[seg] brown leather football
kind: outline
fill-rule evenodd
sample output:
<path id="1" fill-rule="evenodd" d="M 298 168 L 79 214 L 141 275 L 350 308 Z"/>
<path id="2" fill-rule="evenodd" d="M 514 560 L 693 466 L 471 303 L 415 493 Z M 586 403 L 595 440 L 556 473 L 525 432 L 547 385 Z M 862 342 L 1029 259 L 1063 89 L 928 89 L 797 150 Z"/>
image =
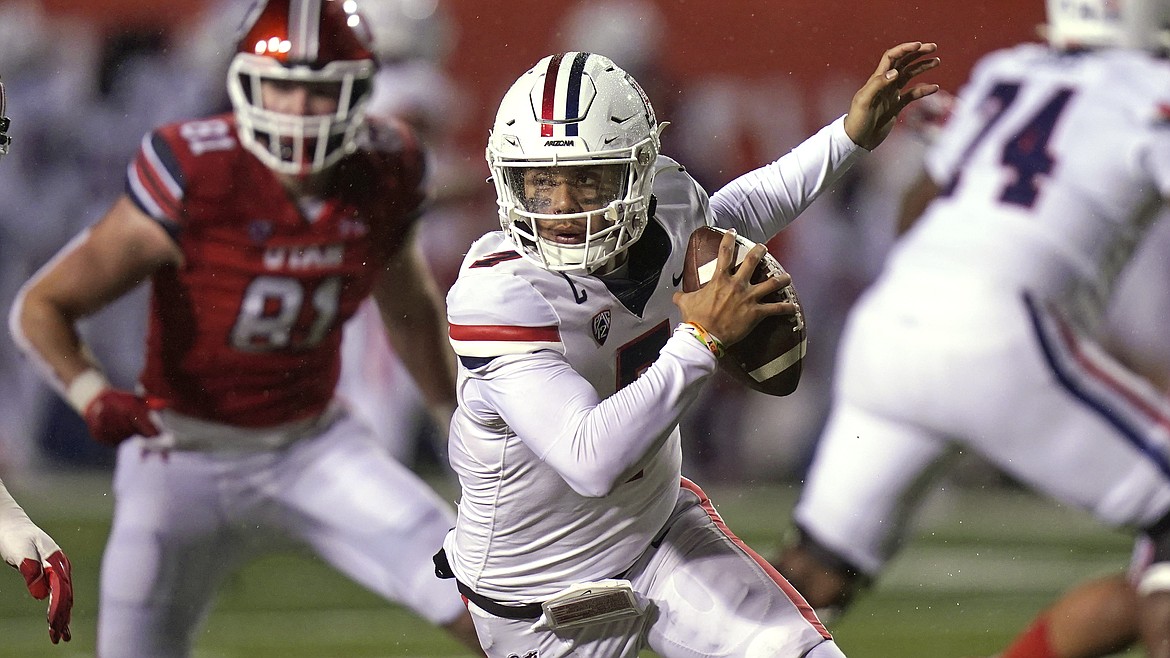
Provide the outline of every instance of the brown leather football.
<path id="1" fill-rule="evenodd" d="M 720 364 L 724 371 L 754 390 L 771 395 L 782 396 L 792 393 L 798 386 L 807 344 L 804 316 L 794 288 L 790 283 L 765 301 L 787 301 L 797 305 L 796 315 L 769 316 L 759 323 L 745 338 L 729 347 Z M 686 250 L 682 284 L 683 292 L 693 292 L 708 283 L 715 268 L 719 245 L 725 231 L 712 227 L 701 227 L 692 233 Z M 752 283 L 763 282 L 767 277 L 781 274 L 785 271 L 771 253 L 764 256 L 752 277 Z M 740 265 L 747 252 L 756 244 L 743 236 L 737 235 L 736 266 Z"/>

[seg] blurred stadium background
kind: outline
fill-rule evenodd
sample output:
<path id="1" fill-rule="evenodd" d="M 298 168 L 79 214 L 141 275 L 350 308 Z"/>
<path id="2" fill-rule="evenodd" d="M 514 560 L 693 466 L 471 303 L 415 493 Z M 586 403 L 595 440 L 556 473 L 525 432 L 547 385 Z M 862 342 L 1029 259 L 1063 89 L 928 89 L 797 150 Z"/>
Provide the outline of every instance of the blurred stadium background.
<path id="1" fill-rule="evenodd" d="M 482 147 L 499 97 L 517 75 L 551 50 L 582 49 L 608 53 L 646 86 L 661 120 L 674 123 L 664 134 L 664 152 L 679 158 L 712 190 L 749 167 L 773 159 L 846 109 L 849 97 L 873 68 L 882 49 L 904 39 L 936 40 L 945 66 L 930 78 L 955 92 L 979 55 L 1032 38 L 1043 17 L 1042 0 L 939 3 L 700 0 L 445 0 L 358 0 L 409 8 L 412 30 L 387 33 L 403 72 L 383 108 L 413 114 L 440 157 L 443 202 L 426 222 L 424 242 L 438 279 L 447 284 L 467 242 L 496 224 Z M 226 108 L 223 74 L 247 0 L 0 0 L 0 71 L 12 96 L 13 153 L 0 164 L 0 308 L 7 310 L 19 285 L 78 230 L 94 221 L 121 191 L 125 167 L 143 134 L 156 124 Z M 914 658 L 987 655 L 1004 645 L 1041 605 L 1084 576 L 1118 571 L 1128 562 L 1129 538 L 1016 488 L 969 456 L 958 456 L 958 468 L 937 483 L 916 537 L 883 579 L 832 627 L 849 656 Z M 781 543 L 800 478 L 826 407 L 836 332 L 853 299 L 876 272 L 889 245 L 898 194 L 916 172 L 923 143 L 903 129 L 770 246 L 796 280 L 813 332 L 805 379 L 797 395 L 780 400 L 747 394 L 730 382 L 718 383 L 688 423 L 687 472 L 705 486 L 732 528 L 765 555 Z M 46 640 L 41 605 L 28 597 L 15 573 L 0 579 L 0 656 L 92 655 L 98 564 L 112 509 L 109 453 L 90 443 L 79 420 L 38 381 L 5 334 L 0 340 L 0 474 L 31 514 L 68 552 L 76 568 L 77 603 L 73 643 L 53 648 Z M 200 643 L 198 656 L 452 656 L 459 648 L 424 623 L 384 604 L 307 557 L 291 556 L 259 560 L 229 583 Z M 131 384 L 141 363 L 144 297 L 137 294 L 92 318 L 85 333 L 118 384 Z M 388 447 L 456 499 L 417 410 L 407 402 L 392 407 L 415 427 L 407 446 L 389 436 Z M 1121 343 L 1142 360 L 1141 336 Z M 421 72 L 404 65 L 425 62 Z"/>

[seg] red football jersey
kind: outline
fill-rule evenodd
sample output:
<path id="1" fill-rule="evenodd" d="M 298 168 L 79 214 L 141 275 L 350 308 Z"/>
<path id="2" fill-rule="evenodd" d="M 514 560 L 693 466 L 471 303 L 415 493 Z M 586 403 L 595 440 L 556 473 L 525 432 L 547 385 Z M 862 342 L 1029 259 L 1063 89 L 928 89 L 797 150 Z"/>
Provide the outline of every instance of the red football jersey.
<path id="1" fill-rule="evenodd" d="M 141 209 L 159 221 L 175 239 L 186 259 L 180 267 L 164 267 L 153 276 L 146 362 L 140 381 L 148 394 L 162 398 L 175 411 L 213 421 L 247 427 L 266 427 L 320 413 L 332 398 L 340 367 L 341 327 L 370 292 L 376 276 L 404 241 L 423 201 L 424 158 L 412 134 L 404 126 L 372 122 L 360 149 L 340 162 L 327 192 L 321 198 L 294 200 L 282 186 L 275 174 L 240 145 L 231 113 L 163 127 L 146 136 L 128 171 L 128 193 Z"/>

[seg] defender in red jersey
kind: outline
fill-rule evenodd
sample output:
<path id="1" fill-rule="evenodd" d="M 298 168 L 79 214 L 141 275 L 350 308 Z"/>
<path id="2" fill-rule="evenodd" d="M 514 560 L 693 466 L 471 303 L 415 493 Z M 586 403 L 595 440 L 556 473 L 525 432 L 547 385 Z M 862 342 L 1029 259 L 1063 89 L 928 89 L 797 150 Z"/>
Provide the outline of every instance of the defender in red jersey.
<path id="1" fill-rule="evenodd" d="M 454 408 L 454 367 L 437 290 L 414 244 L 414 221 L 423 206 L 424 156 L 408 127 L 371 120 L 363 114 L 376 66 L 357 14 L 347 13 L 342 3 L 322 0 L 274 0 L 254 9 L 227 76 L 234 112 L 162 127 L 146 136 L 127 174 L 127 191 L 98 223 L 81 234 L 24 287 L 12 311 L 13 336 L 86 421 L 95 440 L 119 446 L 115 478 L 116 510 L 102 569 L 97 651 L 104 656 L 187 656 L 219 584 L 247 559 L 286 546 L 305 545 L 355 581 L 449 630 L 477 653 L 479 645 L 466 610 L 453 584 L 433 577 L 430 558 L 455 520 L 450 506 L 373 442 L 370 428 L 353 418 L 334 394 L 339 372 L 341 327 L 368 295 L 378 302 L 390 339 L 435 413 Z M 74 324 L 149 279 L 152 293 L 145 367 L 136 393 L 112 388 L 79 337 Z"/>

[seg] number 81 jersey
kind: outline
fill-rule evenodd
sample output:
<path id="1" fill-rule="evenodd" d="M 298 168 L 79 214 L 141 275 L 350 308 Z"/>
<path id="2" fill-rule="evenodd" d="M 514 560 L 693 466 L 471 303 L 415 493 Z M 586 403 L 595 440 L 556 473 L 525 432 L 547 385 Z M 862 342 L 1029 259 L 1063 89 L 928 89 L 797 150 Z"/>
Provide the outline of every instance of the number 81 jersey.
<path id="1" fill-rule="evenodd" d="M 265 427 L 320 413 L 332 398 L 339 371 L 341 327 L 368 294 L 385 263 L 405 241 L 422 200 L 423 157 L 409 131 L 404 126 L 372 123 L 360 149 L 339 163 L 321 196 L 297 200 L 287 192 L 275 174 L 240 145 L 231 113 L 201 120 L 165 126 L 146 136 L 127 173 L 127 195 L 174 238 L 185 258 L 180 267 L 159 269 L 153 276 L 146 363 L 140 380 L 147 393 L 159 397 L 178 412 L 223 423 L 247 427 Z"/>

